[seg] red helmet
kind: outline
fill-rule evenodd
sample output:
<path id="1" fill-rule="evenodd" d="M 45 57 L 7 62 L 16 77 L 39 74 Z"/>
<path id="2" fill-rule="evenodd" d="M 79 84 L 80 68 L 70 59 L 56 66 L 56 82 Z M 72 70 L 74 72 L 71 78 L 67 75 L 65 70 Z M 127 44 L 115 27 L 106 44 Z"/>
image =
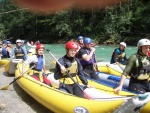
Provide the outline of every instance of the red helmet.
<path id="1" fill-rule="evenodd" d="M 76 49 L 77 51 L 78 48 L 78 44 L 76 42 L 70 41 L 66 43 L 66 49 Z"/>
<path id="2" fill-rule="evenodd" d="M 43 44 L 40 44 L 36 46 L 36 51 L 38 51 L 40 49 L 44 49 L 45 51 L 45 48 Z"/>

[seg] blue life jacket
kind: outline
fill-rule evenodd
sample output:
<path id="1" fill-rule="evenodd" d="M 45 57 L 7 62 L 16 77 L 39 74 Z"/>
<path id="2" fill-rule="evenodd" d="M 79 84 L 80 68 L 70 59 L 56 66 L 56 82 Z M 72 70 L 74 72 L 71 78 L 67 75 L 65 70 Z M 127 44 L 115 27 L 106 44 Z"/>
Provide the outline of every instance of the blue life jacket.
<path id="1" fill-rule="evenodd" d="M 3 47 L 2 50 L 2 55 L 5 56 L 7 55 L 6 47 Z"/>
<path id="2" fill-rule="evenodd" d="M 44 55 L 40 56 L 36 54 L 33 54 L 37 56 L 38 60 L 37 62 L 31 62 L 30 65 L 31 68 L 34 64 L 35 66 L 33 68 L 33 70 L 40 71 L 42 71 L 44 64 L 44 60 L 43 56 Z"/>
<path id="3" fill-rule="evenodd" d="M 38 69 L 36 70 L 42 71 L 42 69 L 44 64 L 43 57 L 41 56 L 38 57 L 38 62 L 36 68 Z"/>

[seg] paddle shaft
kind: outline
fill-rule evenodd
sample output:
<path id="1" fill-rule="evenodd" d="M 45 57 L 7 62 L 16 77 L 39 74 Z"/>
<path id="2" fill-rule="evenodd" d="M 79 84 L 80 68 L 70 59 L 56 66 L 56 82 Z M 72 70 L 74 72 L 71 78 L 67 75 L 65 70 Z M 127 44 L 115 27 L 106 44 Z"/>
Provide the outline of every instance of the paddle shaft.
<path id="1" fill-rule="evenodd" d="M 86 98 L 91 99 L 91 97 L 85 93 L 83 89 L 81 87 L 72 77 L 67 71 L 65 68 L 65 72 L 72 80 L 80 89 L 84 94 L 85 94 Z M 47 50 L 54 59 L 58 64 L 61 68 L 62 65 L 60 63 L 54 56 L 50 51 L 51 50 Z"/>
<path id="2" fill-rule="evenodd" d="M 96 71 L 100 72 L 98 69 L 97 61 L 95 53 L 94 52 L 94 56 L 96 63 Z"/>
<path id="3" fill-rule="evenodd" d="M 16 78 L 15 77 L 13 81 L 8 84 L 10 85 L 20 78 L 22 77 L 20 76 Z"/>
<path id="4" fill-rule="evenodd" d="M 67 71 L 65 68 L 65 70 L 66 74 L 70 77 L 75 84 L 78 85 L 79 88 L 83 91 L 83 90 L 80 86 L 72 77 Z M 50 51 L 48 51 L 52 57 L 53 57 L 60 67 L 62 66 L 60 63 L 54 56 Z"/>
<path id="5" fill-rule="evenodd" d="M 20 77 L 26 73 L 36 65 L 34 65 L 22 74 L 16 78 L 14 78 L 14 80 L 7 85 L 1 88 L 0 89 L 0 90 L 4 90 L 8 89 L 9 86 L 13 83 L 20 78 L 22 78 Z"/>
<path id="6" fill-rule="evenodd" d="M 34 65 L 22 74 L 16 78 L 14 78 L 14 80 L 8 84 L 10 85 L 20 78 L 23 76 L 21 75 L 23 75 L 33 68 L 35 65 Z"/>
<path id="7" fill-rule="evenodd" d="M 120 66 L 123 64 L 117 63 L 121 70 L 124 71 L 125 67 L 123 70 L 123 67 Z"/>

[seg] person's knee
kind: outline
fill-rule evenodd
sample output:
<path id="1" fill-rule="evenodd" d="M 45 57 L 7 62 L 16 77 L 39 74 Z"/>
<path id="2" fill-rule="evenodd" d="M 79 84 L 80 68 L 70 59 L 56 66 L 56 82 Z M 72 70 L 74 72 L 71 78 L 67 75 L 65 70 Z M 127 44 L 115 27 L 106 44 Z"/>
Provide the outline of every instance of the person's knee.
<path id="1" fill-rule="evenodd" d="M 145 89 L 138 87 L 130 86 L 129 89 L 130 90 L 137 93 L 145 93 L 147 91 Z"/>
<path id="2" fill-rule="evenodd" d="M 93 73 L 92 76 L 93 79 L 100 80 L 98 75 L 95 73 Z"/>

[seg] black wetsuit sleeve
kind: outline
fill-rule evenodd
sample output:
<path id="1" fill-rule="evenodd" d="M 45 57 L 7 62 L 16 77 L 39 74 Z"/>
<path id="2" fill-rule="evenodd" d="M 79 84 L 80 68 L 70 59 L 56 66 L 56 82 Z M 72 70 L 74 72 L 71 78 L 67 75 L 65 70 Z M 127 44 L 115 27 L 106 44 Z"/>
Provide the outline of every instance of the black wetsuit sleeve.
<path id="1" fill-rule="evenodd" d="M 80 57 L 81 59 L 84 54 L 88 54 L 87 53 L 83 48 L 79 50 L 78 55 L 79 59 Z"/>
<path id="2" fill-rule="evenodd" d="M 56 80 L 60 79 L 62 75 L 60 67 L 58 64 L 59 63 L 56 63 L 54 75 L 54 77 Z M 61 65 L 65 65 L 64 64 L 63 58 L 62 58 L 57 61 L 59 61 Z"/>
<path id="3" fill-rule="evenodd" d="M 76 60 L 78 64 L 78 75 L 83 84 L 86 85 L 88 84 L 88 82 L 84 75 L 82 66 L 79 60 L 76 58 Z"/>

